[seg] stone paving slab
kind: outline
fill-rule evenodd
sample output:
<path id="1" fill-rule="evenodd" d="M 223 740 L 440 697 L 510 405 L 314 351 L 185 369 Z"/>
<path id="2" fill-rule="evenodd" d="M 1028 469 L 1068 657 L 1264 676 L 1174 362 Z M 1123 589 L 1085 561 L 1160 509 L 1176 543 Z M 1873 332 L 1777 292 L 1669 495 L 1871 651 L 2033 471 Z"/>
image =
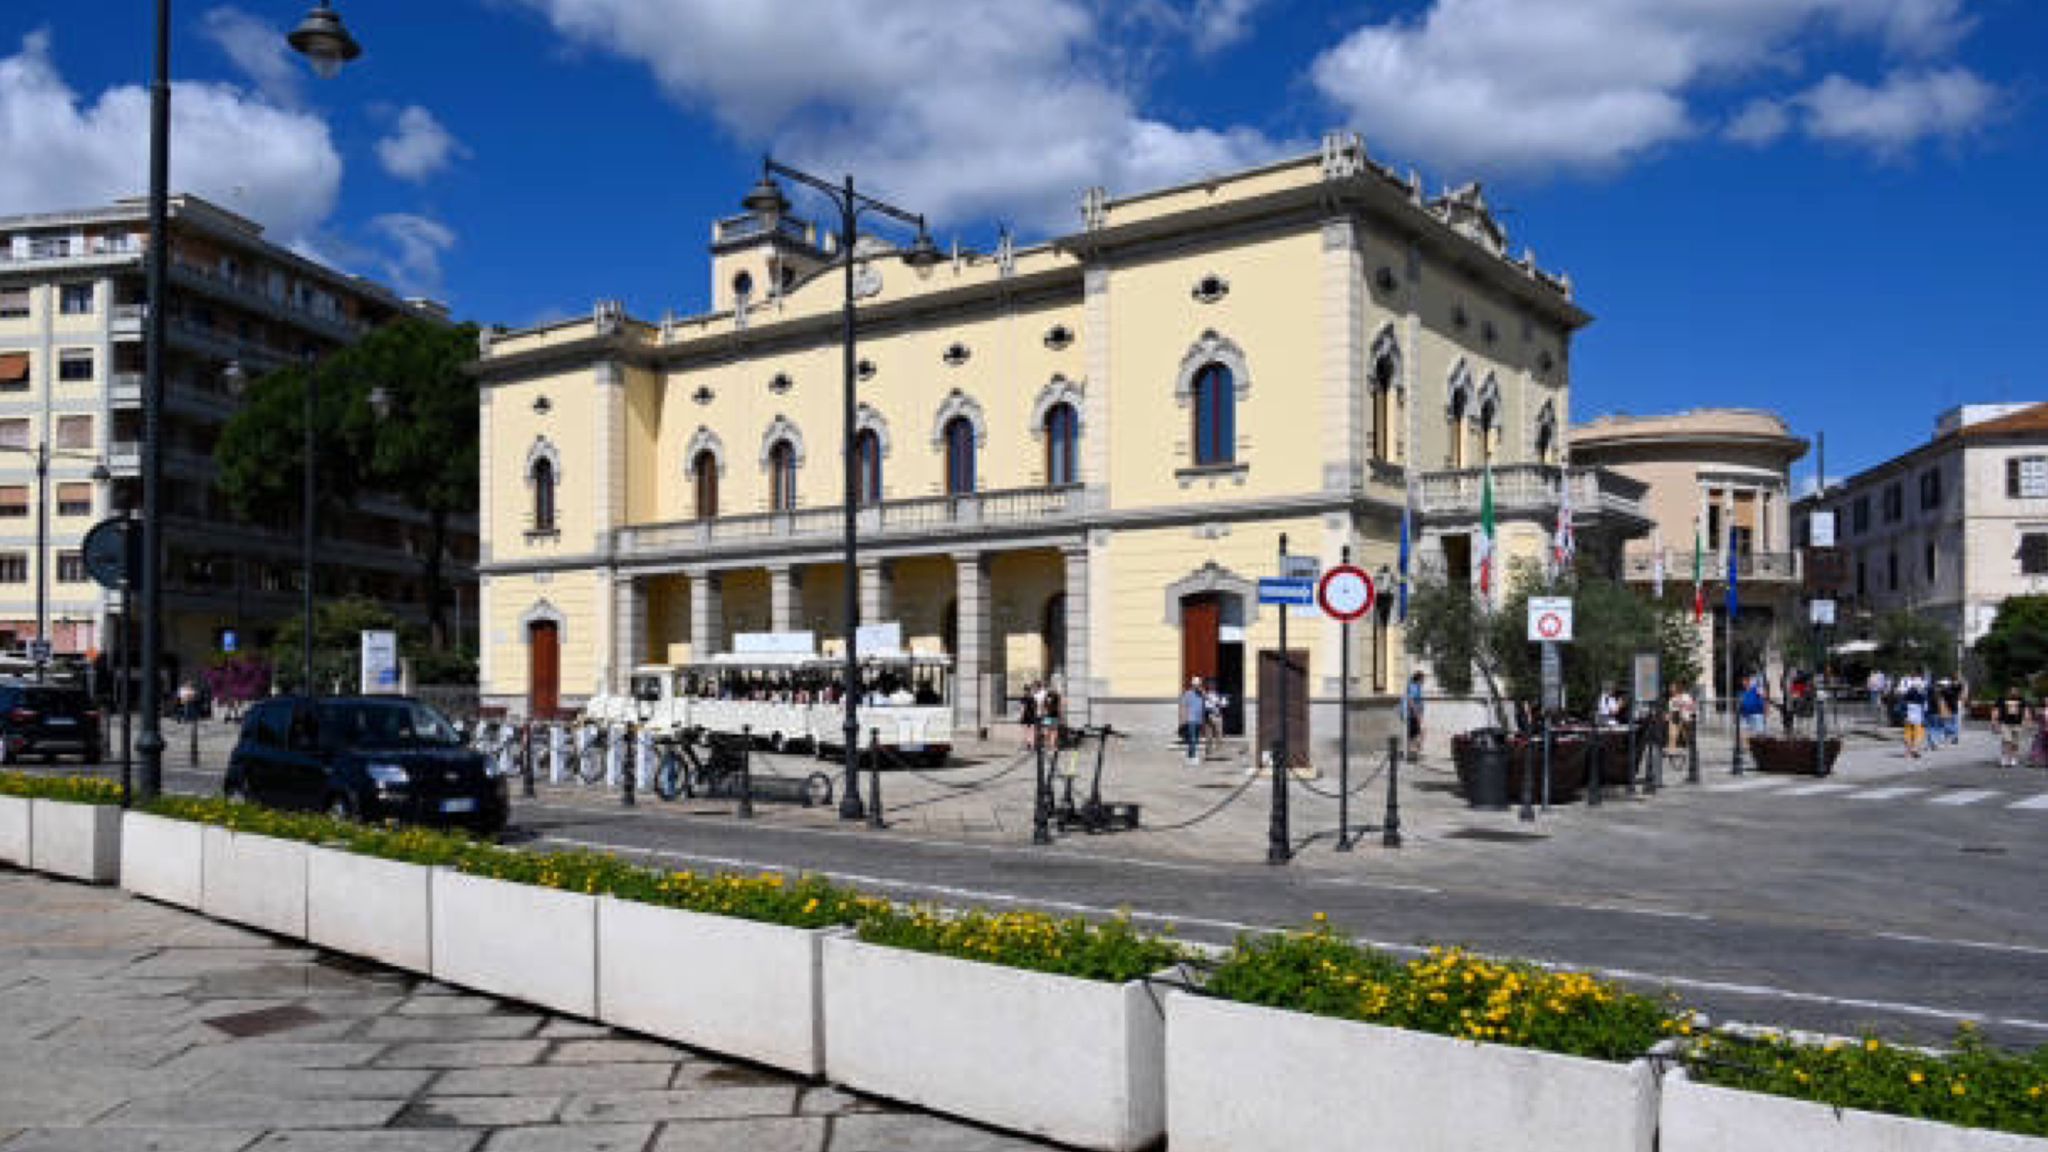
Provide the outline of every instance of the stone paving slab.
<path id="1" fill-rule="evenodd" d="M 695 1152 L 712 1149 L 763 1152 L 993 1152 L 1047 1147 L 749 1065 L 735 1063 L 232 929 L 127 895 L 0 868 L 0 1152 Z"/>

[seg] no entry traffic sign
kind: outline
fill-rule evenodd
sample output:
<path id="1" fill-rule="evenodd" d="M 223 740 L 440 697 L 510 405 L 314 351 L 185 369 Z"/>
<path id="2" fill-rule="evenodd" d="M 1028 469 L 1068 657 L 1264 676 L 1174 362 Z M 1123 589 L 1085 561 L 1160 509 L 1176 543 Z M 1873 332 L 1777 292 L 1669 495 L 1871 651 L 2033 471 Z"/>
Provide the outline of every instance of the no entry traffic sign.
<path id="1" fill-rule="evenodd" d="M 1370 576 L 1364 570 L 1352 565 L 1344 564 L 1329 569 L 1322 577 L 1317 588 L 1317 601 L 1327 615 L 1344 622 L 1354 621 L 1366 615 L 1373 607 L 1376 591 Z"/>

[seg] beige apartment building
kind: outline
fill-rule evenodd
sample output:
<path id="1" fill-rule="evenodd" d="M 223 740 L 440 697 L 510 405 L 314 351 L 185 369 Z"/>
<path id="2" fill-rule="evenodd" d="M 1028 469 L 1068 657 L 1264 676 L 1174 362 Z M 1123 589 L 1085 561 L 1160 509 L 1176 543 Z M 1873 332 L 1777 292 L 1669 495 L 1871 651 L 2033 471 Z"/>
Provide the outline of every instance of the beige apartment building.
<path id="1" fill-rule="evenodd" d="M 37 570 L 47 567 L 48 633 L 55 653 L 83 655 L 108 646 L 113 597 L 87 578 L 80 556 L 82 536 L 94 523 L 123 509 L 139 510 L 143 408 L 146 203 L 138 198 L 95 209 L 0 218 L 0 648 L 14 648 L 37 636 Z M 170 202 L 165 408 L 162 417 L 166 653 L 188 670 L 203 665 L 233 631 L 242 651 L 263 647 L 278 621 L 299 611 L 302 556 L 297 518 L 263 525 L 239 522 L 213 484 L 214 439 L 239 404 L 233 384 L 347 345 L 378 324 L 404 314 L 441 318 L 438 308 L 402 300 L 378 285 L 322 266 L 266 239 L 259 225 L 196 197 L 176 196 Z M 369 494 L 336 523 L 323 524 L 316 580 L 319 595 L 370 595 L 413 618 L 425 618 L 419 551 L 427 521 L 394 497 Z M 457 526 L 454 564 L 459 610 L 474 620 L 474 605 L 461 585 L 473 560 L 474 524 Z M 48 554 L 35 553 L 38 499 L 48 502 Z M 36 455 L 46 445 L 51 452 L 46 486 L 37 483 Z"/>
<path id="2" fill-rule="evenodd" d="M 898 621 L 909 647 L 954 657 L 960 729 L 994 724 L 1026 680 L 1050 676 L 1065 686 L 1070 718 L 1164 731 L 1190 675 L 1218 679 L 1231 699 L 1231 730 L 1251 728 L 1260 652 L 1278 649 L 1278 609 L 1258 603 L 1257 579 L 1277 573 L 1279 543 L 1331 566 L 1347 547 L 1358 565 L 1391 578 L 1405 499 L 1419 508 L 1419 555 L 1455 579 L 1472 579 L 1483 467 L 1492 467 L 1503 551 L 1533 557 L 1555 523 L 1573 333 L 1589 321 L 1566 280 L 1515 254 L 1476 185 L 1435 196 L 1368 157 L 1357 137 L 1330 136 L 1320 153 L 1120 198 L 1089 190 L 1076 231 L 1039 245 L 955 254 L 928 268 L 908 267 L 882 238 L 861 236 L 853 248 L 858 302 L 858 572 L 842 567 L 842 276 L 847 244 L 778 205 L 711 225 L 711 312 L 644 323 L 605 303 L 581 319 L 490 336 L 482 359 L 484 699 L 522 713 L 571 707 L 647 662 L 682 662 L 726 651 L 735 633 L 810 631 L 836 651 L 846 580 L 857 580 L 861 622 Z M 1382 713 L 1406 671 L 1396 628 L 1384 611 L 1351 630 L 1352 693 Z M 1645 529 L 1636 482 L 1597 469 L 1571 473 L 1582 532 L 1595 542 Z M 1336 623 L 1292 618 L 1288 646 L 1305 656 L 1317 739 L 1334 739 L 1341 636 Z"/>
<path id="3" fill-rule="evenodd" d="M 1709 696 L 1725 692 L 1727 627 L 1727 575 L 1733 553 L 1738 595 L 1737 638 L 1752 637 L 1764 670 L 1775 680 L 1781 662 L 1805 663 L 1795 645 L 1804 634 L 1801 593 L 1804 566 L 1793 536 L 1791 467 L 1806 455 L 1808 442 L 1792 434 L 1781 418 L 1763 410 L 1709 408 L 1650 416 L 1606 415 L 1570 428 L 1569 441 L 1573 465 L 1606 468 L 1642 483 L 1651 532 L 1626 543 L 1623 568 L 1627 581 L 1650 595 L 1661 581 L 1666 603 L 1692 604 L 1695 539 L 1701 552 L 1706 613 L 1700 624 L 1701 657 Z"/>
<path id="4" fill-rule="evenodd" d="M 1985 634 L 2008 595 L 2048 593 L 2048 403 L 1962 405 L 1941 414 L 1928 442 L 1828 487 L 1823 496 L 1800 501 L 1796 524 L 1804 542 L 1812 509 L 1823 506 L 1835 512 L 1837 546 L 1845 553 L 1844 625 L 1852 630 L 1882 613 L 1903 610 L 1932 616 L 1953 632 L 1964 650 Z"/>

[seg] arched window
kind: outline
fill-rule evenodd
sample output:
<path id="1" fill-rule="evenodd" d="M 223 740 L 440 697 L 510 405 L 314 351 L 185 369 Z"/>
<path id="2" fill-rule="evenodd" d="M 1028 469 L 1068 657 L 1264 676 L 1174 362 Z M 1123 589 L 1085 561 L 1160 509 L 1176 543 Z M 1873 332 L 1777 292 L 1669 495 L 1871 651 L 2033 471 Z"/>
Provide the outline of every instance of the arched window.
<path id="1" fill-rule="evenodd" d="M 1498 402 L 1491 399 L 1482 400 L 1475 428 L 1478 440 L 1478 457 L 1483 462 L 1489 462 L 1493 459 L 1496 443 L 1496 436 L 1498 421 Z"/>
<path id="2" fill-rule="evenodd" d="M 878 505 L 882 500 L 882 446 L 879 434 L 873 428 L 860 430 L 855 440 L 857 471 L 857 503 L 862 506 Z"/>
<path id="3" fill-rule="evenodd" d="M 698 451 L 693 460 L 691 468 L 695 489 L 697 519 L 707 521 L 715 519 L 718 513 L 718 469 L 716 457 L 709 449 Z"/>
<path id="4" fill-rule="evenodd" d="M 1234 414 L 1234 381 L 1228 368 L 1217 362 L 1203 367 L 1196 375 L 1192 388 L 1194 461 L 1196 465 L 1228 464 L 1234 461 L 1235 445 Z"/>
<path id="5" fill-rule="evenodd" d="M 1555 432 L 1554 425 L 1546 422 L 1539 425 L 1536 438 L 1535 448 L 1538 463 L 1547 465 L 1554 464 Z"/>
<path id="6" fill-rule="evenodd" d="M 551 532 L 556 530 L 556 477 L 554 465 L 551 460 L 543 456 L 534 461 L 530 474 L 533 490 L 533 530 L 539 532 Z"/>
<path id="7" fill-rule="evenodd" d="M 1050 407 L 1044 419 L 1047 485 L 1055 487 L 1078 483 L 1077 447 L 1078 433 L 1078 415 L 1070 404 L 1062 402 Z"/>
<path id="8" fill-rule="evenodd" d="M 794 446 L 789 440 L 778 440 L 770 451 L 771 510 L 785 512 L 794 511 L 796 507 L 797 454 Z"/>
<path id="9" fill-rule="evenodd" d="M 1448 411 L 1448 433 L 1449 453 L 1448 466 L 1452 468 L 1465 468 L 1470 462 L 1467 455 L 1467 444 L 1465 428 L 1468 400 L 1464 390 L 1453 391 Z"/>
<path id="10" fill-rule="evenodd" d="M 946 491 L 948 495 L 964 495 L 973 493 L 976 487 L 975 432 L 971 421 L 964 416 L 955 416 L 945 426 L 943 435 L 946 455 Z"/>

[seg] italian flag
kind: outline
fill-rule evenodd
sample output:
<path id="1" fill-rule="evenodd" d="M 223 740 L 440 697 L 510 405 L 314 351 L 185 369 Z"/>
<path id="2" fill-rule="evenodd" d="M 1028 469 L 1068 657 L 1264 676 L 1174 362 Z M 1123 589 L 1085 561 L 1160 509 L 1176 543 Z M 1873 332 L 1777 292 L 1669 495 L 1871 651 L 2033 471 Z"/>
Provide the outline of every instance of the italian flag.
<path id="1" fill-rule="evenodd" d="M 1695 540 L 1695 549 L 1693 569 L 1694 585 L 1694 618 L 1697 625 L 1704 617 L 1703 559 L 1703 545 L 1699 527 L 1696 523 Z"/>
<path id="2" fill-rule="evenodd" d="M 1484 471 L 1480 512 L 1480 537 L 1478 542 L 1479 588 L 1482 596 L 1491 596 L 1493 587 L 1496 536 L 1493 488 L 1489 461 Z"/>

